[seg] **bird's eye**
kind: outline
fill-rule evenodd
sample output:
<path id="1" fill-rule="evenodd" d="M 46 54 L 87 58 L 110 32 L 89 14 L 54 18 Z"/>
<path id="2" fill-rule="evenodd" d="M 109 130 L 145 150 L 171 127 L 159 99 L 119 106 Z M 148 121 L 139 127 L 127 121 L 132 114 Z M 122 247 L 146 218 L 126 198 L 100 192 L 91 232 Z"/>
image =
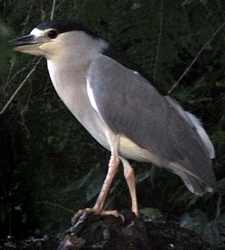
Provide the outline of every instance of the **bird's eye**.
<path id="1" fill-rule="evenodd" d="M 56 30 L 51 30 L 48 32 L 48 36 L 51 40 L 52 39 L 56 38 L 58 34 Z"/>

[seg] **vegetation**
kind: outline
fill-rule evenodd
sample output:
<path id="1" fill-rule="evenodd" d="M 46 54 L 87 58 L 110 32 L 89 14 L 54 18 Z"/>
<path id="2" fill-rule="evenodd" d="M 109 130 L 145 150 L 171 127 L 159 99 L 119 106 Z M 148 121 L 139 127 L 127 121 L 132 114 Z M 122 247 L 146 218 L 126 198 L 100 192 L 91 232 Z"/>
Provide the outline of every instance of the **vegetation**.
<path id="1" fill-rule="evenodd" d="M 8 40 L 28 32 L 43 20 L 48 20 L 54 11 L 54 19 L 66 19 L 79 20 L 103 36 L 115 46 L 122 49 L 132 63 L 132 67 L 143 73 L 165 96 L 168 92 L 188 110 L 197 115 L 201 120 L 215 145 L 216 155 L 214 166 L 217 178 L 216 193 L 198 198 L 188 191 L 178 177 L 149 165 L 134 163 L 137 176 L 140 207 L 146 215 L 157 216 L 161 214 L 170 219 L 174 219 L 183 226 L 199 232 L 214 246 L 225 247 L 225 127 L 225 43 L 224 39 L 225 21 L 225 2 L 221 0 L 210 1 L 204 0 L 150 0 L 125 0 L 121 1 L 103 0 L 50 1 L 0 0 L 0 106 L 4 105 L 36 63 L 32 57 L 14 53 L 8 44 Z M 1 238 L 12 235 L 18 238 L 42 234 L 63 229 L 75 210 L 93 204 L 107 170 L 106 166 L 109 154 L 91 138 L 69 112 L 56 95 L 50 82 L 44 59 L 42 60 L 33 74 L 27 79 L 25 84 L 16 97 L 0 117 L 0 226 Z M 108 207 L 129 208 L 130 203 L 127 188 L 121 174 L 115 184 L 108 202 Z"/>

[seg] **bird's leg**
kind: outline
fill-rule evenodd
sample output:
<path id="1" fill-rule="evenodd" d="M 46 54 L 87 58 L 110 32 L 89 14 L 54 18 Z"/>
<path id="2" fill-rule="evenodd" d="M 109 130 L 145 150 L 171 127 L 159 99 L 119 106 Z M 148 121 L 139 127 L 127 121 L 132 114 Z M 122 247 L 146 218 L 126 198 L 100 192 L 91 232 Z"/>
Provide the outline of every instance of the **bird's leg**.
<path id="1" fill-rule="evenodd" d="M 106 136 L 110 147 L 111 153 L 110 162 L 109 160 L 107 176 L 106 177 L 99 195 L 97 199 L 96 203 L 93 209 L 98 213 L 101 213 L 103 210 L 106 199 L 110 189 L 111 185 L 116 174 L 117 173 L 120 160 L 118 153 L 119 139 L 119 135 L 115 134 L 110 130 L 110 129 L 106 131 Z"/>
<path id="2" fill-rule="evenodd" d="M 128 186 L 131 199 L 132 205 L 132 211 L 137 217 L 139 213 L 138 209 L 138 205 L 136 191 L 136 184 L 134 171 L 132 167 L 131 166 L 128 161 L 122 158 L 121 159 L 123 164 L 124 170 L 124 176 L 126 180 Z"/>
<path id="3" fill-rule="evenodd" d="M 118 154 L 117 154 L 114 152 L 112 152 L 108 166 L 108 170 L 107 175 L 105 179 L 101 190 L 94 207 L 93 209 L 96 210 L 97 213 L 100 213 L 103 209 L 106 199 L 110 189 L 111 185 L 116 174 L 118 170 L 119 163 L 119 159 Z"/>
<path id="4" fill-rule="evenodd" d="M 106 134 L 110 147 L 111 151 L 111 155 L 110 160 L 108 166 L 108 171 L 101 190 L 96 202 L 93 208 L 88 208 L 80 210 L 76 213 L 72 219 L 72 224 L 75 224 L 79 219 L 83 213 L 92 213 L 100 215 L 113 215 L 117 217 L 121 215 L 115 210 L 109 211 L 103 211 L 104 205 L 112 183 L 115 176 L 118 170 L 120 159 L 118 154 L 119 136 L 114 134 L 110 131 Z"/>

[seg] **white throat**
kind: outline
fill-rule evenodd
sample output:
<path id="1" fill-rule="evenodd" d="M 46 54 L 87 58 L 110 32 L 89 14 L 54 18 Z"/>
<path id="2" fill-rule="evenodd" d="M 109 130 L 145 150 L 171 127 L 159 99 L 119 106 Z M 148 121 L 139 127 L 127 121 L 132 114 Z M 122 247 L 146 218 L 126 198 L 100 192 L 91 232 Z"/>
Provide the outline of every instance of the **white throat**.
<path id="1" fill-rule="evenodd" d="M 49 47 L 47 47 L 46 54 L 47 59 L 53 63 L 61 64 L 65 63 L 69 64 L 78 65 L 87 64 L 104 50 L 108 47 L 108 43 L 101 39 L 94 38 L 82 31 L 75 31 L 73 32 L 63 33 L 58 36 L 55 42 L 49 43 Z"/>
<path id="2" fill-rule="evenodd" d="M 81 99 L 87 98 L 86 87 L 86 73 L 91 62 L 93 60 L 99 56 L 103 50 L 107 48 L 108 44 L 103 40 L 98 39 L 94 39 L 83 32 L 80 32 L 79 36 L 75 36 L 71 37 L 67 35 L 66 37 L 61 37 L 61 40 L 64 45 L 64 49 L 55 53 L 52 57 L 47 58 L 48 70 L 54 87 L 59 96 L 65 104 L 80 121 L 80 115 L 85 114 L 80 108 Z"/>
<path id="3" fill-rule="evenodd" d="M 85 44 L 78 44 L 74 45 L 74 50 L 64 50 L 63 53 L 59 53 L 58 56 L 54 56 L 47 59 L 48 69 L 53 85 L 57 93 L 61 99 L 68 108 L 73 114 L 80 122 L 97 140 L 101 145 L 106 145 L 106 140 L 104 134 L 101 129 L 103 125 L 97 114 L 90 103 L 87 93 L 87 78 L 86 80 L 87 71 L 92 60 L 101 55 L 101 52 L 108 46 L 107 43 L 102 40 L 93 40 L 91 45 L 88 40 Z"/>

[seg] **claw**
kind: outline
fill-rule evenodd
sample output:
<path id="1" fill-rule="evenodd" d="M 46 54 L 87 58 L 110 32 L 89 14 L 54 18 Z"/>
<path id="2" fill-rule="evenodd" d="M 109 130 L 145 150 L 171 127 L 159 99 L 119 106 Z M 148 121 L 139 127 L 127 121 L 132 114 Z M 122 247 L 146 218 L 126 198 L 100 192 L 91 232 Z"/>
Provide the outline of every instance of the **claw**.
<path id="1" fill-rule="evenodd" d="M 115 218 L 120 220 L 122 224 L 129 224 L 136 218 L 135 214 L 131 212 L 129 213 L 125 210 L 124 212 L 120 213 L 116 210 L 104 210 L 100 212 L 97 209 L 93 208 L 87 208 L 85 209 L 80 210 L 71 218 L 72 225 L 69 229 L 65 231 L 66 236 L 67 235 L 76 235 L 76 234 L 81 232 L 90 222 L 95 220 L 99 220 L 99 217 L 106 217 L 111 216 Z"/>
<path id="2" fill-rule="evenodd" d="M 125 216 L 121 213 L 120 213 L 116 210 L 105 210 L 105 211 L 103 210 L 100 215 L 103 216 L 112 216 L 116 218 L 120 218 L 123 224 L 125 221 Z"/>
<path id="3" fill-rule="evenodd" d="M 72 225 L 75 226 L 85 222 L 87 220 L 88 216 L 88 215 L 93 214 L 97 215 L 97 211 L 93 209 L 89 208 L 85 208 L 87 209 L 82 209 L 80 210 L 72 217 L 71 222 Z"/>
<path id="4" fill-rule="evenodd" d="M 71 222 L 73 226 L 74 227 L 78 226 L 81 224 L 82 224 L 87 221 L 87 219 L 91 217 L 91 215 L 96 215 L 103 216 L 112 216 L 118 218 L 120 218 L 124 223 L 125 219 L 124 215 L 120 213 L 116 210 L 108 210 L 98 211 L 98 209 L 94 208 L 85 208 L 80 210 L 72 217 Z"/>

